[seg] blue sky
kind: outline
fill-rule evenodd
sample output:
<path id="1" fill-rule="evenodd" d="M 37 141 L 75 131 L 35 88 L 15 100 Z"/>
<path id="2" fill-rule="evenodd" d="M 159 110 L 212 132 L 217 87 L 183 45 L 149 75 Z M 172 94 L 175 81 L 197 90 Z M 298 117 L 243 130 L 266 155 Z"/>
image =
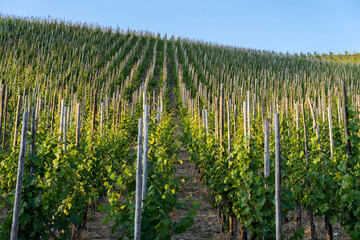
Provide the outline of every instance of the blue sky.
<path id="1" fill-rule="evenodd" d="M 335 1 L 331 0 L 260 0 L 236 1 L 224 0 L 212 1 L 180 0 L 182 1 L 160 0 L 145 1 L 135 0 L 124 1 L 96 0 L 79 1 L 59 0 L 0 0 L 0 13 L 8 15 L 45 17 L 49 15 L 53 18 L 57 18 L 74 21 L 97 23 L 103 26 L 118 26 L 123 29 L 147 30 L 152 32 L 171 35 L 217 43 L 242 47 L 294 53 L 299 52 L 342 53 L 346 50 L 350 53 L 355 52 L 360 52 L 360 1 L 352 0 Z"/>

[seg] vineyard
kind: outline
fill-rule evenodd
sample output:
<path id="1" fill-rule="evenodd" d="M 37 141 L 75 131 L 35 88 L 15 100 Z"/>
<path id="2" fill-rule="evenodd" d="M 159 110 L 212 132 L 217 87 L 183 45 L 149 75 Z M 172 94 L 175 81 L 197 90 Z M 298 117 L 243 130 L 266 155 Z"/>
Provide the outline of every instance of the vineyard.
<path id="1" fill-rule="evenodd" d="M 360 69 L 357 64 L 328 61 L 311 56 L 294 56 L 232 47 L 152 34 L 148 32 L 113 29 L 87 24 L 76 24 L 55 20 L 14 18 L 2 16 L 0 22 L 0 239 L 83 239 L 83 232 L 89 232 L 88 239 L 360 239 L 360 234 L 360 80 Z M 92 238 L 88 228 L 95 212 L 101 215 L 97 227 L 108 226 L 111 237 Z M 202 188 L 203 197 L 196 197 L 197 188 Z M 195 195 L 185 193 L 192 186 Z M 216 217 L 205 225 L 211 214 Z"/>

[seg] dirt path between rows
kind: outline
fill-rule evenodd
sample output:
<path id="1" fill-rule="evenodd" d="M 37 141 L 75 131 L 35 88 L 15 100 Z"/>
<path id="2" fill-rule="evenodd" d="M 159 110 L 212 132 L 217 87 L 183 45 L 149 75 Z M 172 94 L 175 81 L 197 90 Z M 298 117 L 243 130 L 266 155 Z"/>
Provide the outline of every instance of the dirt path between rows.
<path id="1" fill-rule="evenodd" d="M 195 169 L 195 165 L 189 161 L 188 153 L 184 147 L 182 146 L 180 151 L 177 157 L 182 161 L 182 164 L 179 163 L 175 165 L 176 170 L 175 177 L 176 178 L 185 180 L 180 187 L 179 191 L 177 193 L 178 201 L 182 201 L 186 202 L 186 207 L 183 208 L 174 212 L 174 220 L 187 216 L 187 211 L 193 209 L 193 202 L 195 201 L 199 203 L 200 207 L 197 211 L 197 215 L 195 218 L 195 222 L 193 226 L 187 229 L 185 233 L 173 236 L 172 240 L 178 240 L 182 239 L 186 240 L 215 239 L 229 239 L 229 234 L 219 232 L 220 220 L 217 209 L 216 207 L 212 206 L 209 192 L 206 189 L 205 185 L 199 181 L 200 175 Z M 179 137 L 182 133 L 178 127 L 176 134 Z M 178 123 L 178 119 L 175 118 L 175 122 Z"/>
<path id="2" fill-rule="evenodd" d="M 106 214 L 107 213 L 98 211 L 98 209 L 94 209 L 96 210 L 89 210 L 88 213 L 88 218 L 86 224 L 86 230 L 82 231 L 80 235 L 79 240 L 114 240 L 118 239 L 116 234 L 111 233 L 113 221 L 109 221 L 107 224 L 103 224 L 103 222 L 106 216 Z M 109 204 L 108 198 L 104 197 L 99 201 L 99 205 Z"/>
<path id="3" fill-rule="evenodd" d="M 206 189 L 205 185 L 200 180 L 200 174 L 195 169 L 195 165 L 189 161 L 188 153 L 181 142 L 177 142 L 181 147 L 180 151 L 177 157 L 182 161 L 182 164 L 179 163 L 175 164 L 176 171 L 175 174 L 175 178 L 183 179 L 183 181 L 177 194 L 177 200 L 180 202 L 184 201 L 187 205 L 181 209 L 175 211 L 173 217 L 173 222 L 183 217 L 187 216 L 187 210 L 194 210 L 193 203 L 196 202 L 201 206 L 197 210 L 197 214 L 193 226 L 187 229 L 185 233 L 172 236 L 171 240 L 201 240 L 205 239 L 209 240 L 214 239 L 223 240 L 231 238 L 228 233 L 220 233 L 220 219 L 218 213 L 217 207 L 212 206 L 209 192 Z M 175 134 L 175 137 L 179 138 L 183 134 L 179 125 L 178 110 L 176 107 L 176 97 L 174 92 L 175 84 L 171 75 L 168 75 L 169 79 L 169 88 L 170 109 L 173 114 L 173 118 L 177 127 Z M 169 72 L 172 72 L 172 65 L 168 64 Z"/>

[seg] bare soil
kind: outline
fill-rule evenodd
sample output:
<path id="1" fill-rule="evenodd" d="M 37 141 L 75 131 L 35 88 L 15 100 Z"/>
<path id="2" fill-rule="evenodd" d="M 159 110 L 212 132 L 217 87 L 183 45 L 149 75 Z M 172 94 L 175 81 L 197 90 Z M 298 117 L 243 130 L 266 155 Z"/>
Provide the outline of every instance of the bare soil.
<path id="1" fill-rule="evenodd" d="M 324 217 L 314 217 L 314 221 L 315 223 L 318 240 L 325 240 L 327 239 L 325 231 L 324 222 Z M 333 227 L 333 232 L 334 240 L 349 240 L 350 238 L 346 235 L 344 230 L 343 227 L 341 227 L 339 223 L 336 223 Z M 304 230 L 305 233 L 303 237 L 306 240 L 311 239 L 310 230 L 310 225 L 309 218 L 306 212 L 303 212 L 301 220 L 302 220 L 302 226 Z M 293 222 L 289 222 L 285 224 L 284 224 L 282 229 L 285 236 L 290 237 L 296 230 L 296 223 L 294 220 Z M 287 215 L 289 219 L 294 219 L 295 213 L 296 212 L 291 212 Z"/>
<path id="2" fill-rule="evenodd" d="M 179 159 L 184 163 L 175 165 L 176 169 L 175 177 L 185 180 L 177 193 L 178 201 L 185 201 L 187 205 L 183 208 L 174 212 L 173 220 L 175 221 L 187 215 L 187 211 L 193 209 L 193 202 L 197 201 L 201 207 L 197 210 L 197 214 L 194 225 L 188 229 L 185 233 L 173 236 L 173 240 L 190 239 L 194 240 L 207 239 L 229 239 L 229 233 L 220 233 L 220 220 L 217 209 L 211 204 L 211 200 L 205 186 L 199 180 L 200 176 L 196 170 L 194 164 L 190 163 L 188 157 L 188 153 L 183 147 L 178 155 Z"/>
<path id="3" fill-rule="evenodd" d="M 82 240 L 88 239 L 89 240 L 113 240 L 117 239 L 117 238 L 116 234 L 112 234 L 111 232 L 112 226 L 113 221 L 109 221 L 107 224 L 103 224 L 103 222 L 106 216 L 106 213 L 102 212 L 101 212 L 96 209 L 94 211 L 90 209 L 88 212 L 88 218 L 86 224 L 86 229 L 80 233 L 80 235 L 79 239 Z M 108 199 L 109 198 L 104 198 L 98 203 L 99 205 L 104 204 L 109 204 Z"/>

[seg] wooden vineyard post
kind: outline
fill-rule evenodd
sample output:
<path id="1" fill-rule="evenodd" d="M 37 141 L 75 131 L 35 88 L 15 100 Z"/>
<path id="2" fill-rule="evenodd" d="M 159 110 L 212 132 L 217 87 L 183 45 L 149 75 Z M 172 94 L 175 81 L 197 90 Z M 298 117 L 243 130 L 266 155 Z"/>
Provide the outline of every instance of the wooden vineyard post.
<path id="1" fill-rule="evenodd" d="M 55 90 L 53 99 L 52 108 L 51 123 L 51 127 L 50 125 L 51 131 L 52 132 L 53 130 L 53 125 L 55 116 L 56 106 L 56 98 L 57 98 L 56 94 L 56 90 Z"/>
<path id="2" fill-rule="evenodd" d="M 143 151 L 143 166 L 142 185 L 142 200 L 144 200 L 146 196 L 147 192 L 147 178 L 148 174 L 147 170 L 148 166 L 148 132 L 149 130 L 148 125 L 149 105 L 144 104 L 146 105 L 144 107 L 143 126 L 143 132 L 144 136 L 143 138 L 144 142 Z"/>
<path id="3" fill-rule="evenodd" d="M 3 111 L 4 107 L 4 96 L 6 93 L 6 86 L 5 84 L 3 85 L 2 86 L 0 94 L 0 135 L 1 137 L 2 127 Z"/>
<path id="4" fill-rule="evenodd" d="M 269 123 L 270 121 L 267 117 L 264 122 L 265 126 L 264 127 L 264 178 L 268 178 L 270 175 L 270 160 L 269 143 Z M 268 185 L 269 184 L 265 183 L 265 188 L 268 189 Z"/>
<path id="5" fill-rule="evenodd" d="M 97 105 L 97 89 L 95 89 L 94 93 L 93 110 L 92 122 L 91 135 L 91 142 L 95 141 L 94 140 L 94 136 L 95 128 L 96 121 Z"/>
<path id="6" fill-rule="evenodd" d="M 263 125 L 263 129 L 265 132 L 265 110 L 266 112 L 265 107 L 265 101 L 263 97 L 261 97 L 261 114 Z"/>
<path id="7" fill-rule="evenodd" d="M 113 129 L 114 132 L 115 130 L 116 122 L 115 118 L 116 120 L 116 104 L 115 91 L 113 94 L 113 99 L 112 103 L 113 107 L 113 115 L 112 113 L 113 117 L 112 123 Z"/>
<path id="8" fill-rule="evenodd" d="M 72 106 L 72 103 L 70 103 L 70 105 L 67 109 L 66 124 L 67 125 L 69 125 L 70 124 L 70 126 L 69 127 L 71 131 L 71 129 L 71 113 L 70 115 L 72 108 L 71 110 Z"/>
<path id="9" fill-rule="evenodd" d="M 31 143 L 30 154 L 34 156 L 36 154 L 35 141 L 36 127 L 35 110 L 33 106 L 31 109 Z M 35 169 L 34 163 L 31 160 L 30 171 L 31 175 L 34 175 L 35 171 L 34 169 Z"/>
<path id="10" fill-rule="evenodd" d="M 206 124 L 205 123 L 205 107 L 202 111 L 202 124 L 204 128 Z"/>
<path id="11" fill-rule="evenodd" d="M 18 96 L 17 108 L 16 115 L 15 126 L 14 135 L 13 146 L 15 149 L 17 142 L 18 134 L 19 120 L 20 116 L 21 102 L 21 95 Z"/>
<path id="12" fill-rule="evenodd" d="M 104 106 L 103 102 L 101 102 L 100 107 L 101 114 L 100 123 L 100 135 L 102 138 L 103 134 L 103 128 L 104 112 Z"/>
<path id="13" fill-rule="evenodd" d="M 224 145 L 223 141 L 224 137 L 224 110 L 225 112 L 224 105 L 225 107 L 224 100 L 224 87 L 222 83 L 220 86 L 220 122 L 219 120 L 220 124 L 220 146 L 222 146 Z"/>
<path id="14" fill-rule="evenodd" d="M 156 106 L 155 108 L 156 104 L 156 101 L 155 92 L 153 89 L 152 103 L 153 101 L 152 106 L 152 111 L 150 112 L 155 112 L 156 110 Z M 185 99 L 184 97 L 183 102 L 185 105 Z"/>
<path id="15" fill-rule="evenodd" d="M 79 102 L 76 107 L 76 147 L 79 148 L 80 144 L 80 135 L 81 119 L 81 106 Z"/>
<path id="16" fill-rule="evenodd" d="M 145 110 L 147 95 L 146 88 L 143 93 L 143 109 Z"/>
<path id="17" fill-rule="evenodd" d="M 161 121 L 163 108 L 163 94 L 160 94 L 160 110 L 159 113 L 160 111 L 159 123 Z"/>
<path id="18" fill-rule="evenodd" d="M 253 100 L 254 98 L 253 103 L 253 119 L 256 120 L 257 116 L 257 111 L 256 113 L 257 107 L 256 108 L 257 103 L 257 100 L 255 92 L 253 96 L 254 96 Z"/>
<path id="19" fill-rule="evenodd" d="M 247 136 L 248 134 L 249 145 L 250 147 L 251 137 L 251 102 L 250 91 L 247 91 L 247 129 L 248 133 Z"/>
<path id="20" fill-rule="evenodd" d="M 332 131 L 332 115 L 331 106 L 329 105 L 328 109 L 327 107 L 328 114 L 329 130 L 330 145 L 330 149 L 331 157 L 333 160 L 334 154 L 334 141 Z"/>
<path id="21" fill-rule="evenodd" d="M 60 114 L 60 120 L 59 135 L 59 142 L 62 142 L 63 131 L 64 115 L 65 100 L 63 100 L 61 101 Z"/>
<path id="22" fill-rule="evenodd" d="M 299 104 L 297 103 L 295 104 L 296 118 L 296 130 L 298 131 L 300 126 L 299 110 Z M 300 136 L 299 133 L 297 133 L 297 138 L 298 142 L 300 140 Z"/>
<path id="23" fill-rule="evenodd" d="M 116 120 L 116 126 L 120 126 L 119 125 L 121 121 L 121 100 L 119 95 L 119 99 L 117 104 L 117 108 L 116 113 L 117 111 Z"/>
<path id="24" fill-rule="evenodd" d="M 63 149 L 66 153 L 66 146 L 67 130 L 67 113 L 66 115 L 67 111 L 67 107 L 64 106 L 63 113 L 63 139 L 62 138 L 63 144 Z"/>
<path id="25" fill-rule="evenodd" d="M 244 129 L 244 134 L 245 142 L 249 142 L 247 140 L 247 105 L 245 100 L 243 103 L 243 113 Z"/>
<path id="26" fill-rule="evenodd" d="M 204 111 L 205 116 L 205 120 L 206 134 L 206 138 L 208 138 L 209 131 L 208 124 L 208 114 L 206 108 Z"/>
<path id="27" fill-rule="evenodd" d="M 196 107 L 197 105 L 198 115 L 198 124 L 199 122 L 198 126 L 199 124 L 199 130 L 201 127 L 201 112 L 200 101 L 200 97 L 198 94 L 197 99 L 197 103 Z"/>
<path id="28" fill-rule="evenodd" d="M 21 201 L 21 196 L 23 181 L 24 165 L 25 157 L 26 145 L 27 137 L 27 133 L 29 117 L 29 113 L 25 110 L 23 116 L 23 123 L 21 136 L 20 149 L 18 165 L 17 180 L 15 194 L 15 199 L 14 204 L 13 215 L 11 231 L 11 235 L 10 239 L 13 240 L 17 240 L 18 229 L 19 223 L 20 205 Z"/>
<path id="29" fill-rule="evenodd" d="M 344 133 L 346 141 L 346 154 L 348 158 L 351 154 L 351 143 L 349 137 L 348 125 L 349 121 L 348 110 L 346 104 L 347 106 L 347 97 L 345 80 L 343 80 L 342 83 L 343 101 L 343 109 L 344 127 Z"/>
<path id="30" fill-rule="evenodd" d="M 304 154 L 306 162 L 306 168 L 308 171 L 309 167 L 308 150 L 308 144 L 307 129 L 306 120 L 305 111 L 305 107 L 303 103 L 302 105 L 302 115 L 303 119 L 304 135 Z"/>
<path id="31" fill-rule="evenodd" d="M 275 141 L 275 209 L 276 231 L 276 238 L 277 240 L 281 240 L 282 238 L 282 232 L 281 205 L 281 168 L 280 137 L 280 132 L 279 115 L 278 113 L 274 113 Z"/>
<path id="32" fill-rule="evenodd" d="M 231 156 L 230 158 L 231 152 L 231 126 L 230 109 L 230 104 L 228 100 L 227 103 L 227 118 L 228 130 L 227 128 L 228 132 L 228 159 L 229 157 L 228 161 L 230 164 L 231 160 Z"/>
<path id="33" fill-rule="evenodd" d="M 6 85 L 5 95 L 5 99 L 4 112 L 5 110 L 4 115 L 4 127 L 2 133 L 2 148 L 4 151 L 5 147 L 5 137 L 6 131 L 7 119 L 7 115 L 8 99 L 8 88 Z M 0 128 L 2 127 L 1 125 Z"/>
<path id="34" fill-rule="evenodd" d="M 218 105 L 217 100 L 217 98 L 215 98 L 214 107 L 214 113 L 215 117 L 214 115 L 215 120 L 214 118 L 215 122 L 215 137 L 217 140 L 219 131 L 218 126 L 218 112 L 217 103 Z"/>
<path id="35" fill-rule="evenodd" d="M 234 103 L 233 113 L 234 127 L 234 132 L 236 135 L 236 129 L 237 131 L 236 126 L 236 104 Z"/>
<path id="36" fill-rule="evenodd" d="M 108 121 L 109 117 L 109 99 L 107 94 L 105 97 L 104 106 L 103 105 L 104 109 L 103 109 L 106 121 Z"/>
<path id="37" fill-rule="evenodd" d="M 161 94 L 159 94 L 159 97 L 157 106 L 156 110 L 157 108 L 157 114 L 156 115 L 157 121 L 159 124 L 161 116 L 160 115 L 160 98 Z"/>
<path id="38" fill-rule="evenodd" d="M 134 240 L 140 240 L 141 236 L 141 205 L 142 199 L 141 201 L 142 187 L 142 155 L 143 127 L 143 119 L 139 117 L 138 124 L 138 137 L 137 154 L 136 175 L 136 189 L 135 210 L 135 219 L 134 236 Z"/>
<path id="39" fill-rule="evenodd" d="M 95 90 L 97 89 L 93 90 L 91 87 L 89 91 L 90 93 L 89 100 L 90 98 L 89 107 L 89 111 L 92 111 L 93 109 L 93 101 L 94 91 L 97 91 Z"/>

